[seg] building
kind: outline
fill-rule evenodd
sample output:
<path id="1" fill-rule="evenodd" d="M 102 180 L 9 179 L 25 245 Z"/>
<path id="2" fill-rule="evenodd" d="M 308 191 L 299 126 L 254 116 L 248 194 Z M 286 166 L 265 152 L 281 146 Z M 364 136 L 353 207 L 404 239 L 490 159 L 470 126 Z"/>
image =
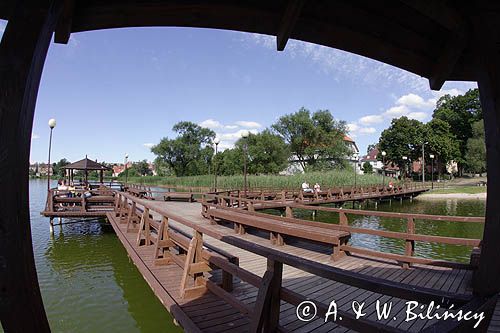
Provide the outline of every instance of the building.
<path id="1" fill-rule="evenodd" d="M 382 161 L 381 160 L 381 154 L 380 157 L 380 161 L 379 158 L 379 151 L 377 147 L 374 148 L 368 152 L 368 154 L 363 157 L 360 162 L 362 168 L 365 163 L 368 162 L 372 167 L 374 173 L 382 173 L 383 165 Z"/>

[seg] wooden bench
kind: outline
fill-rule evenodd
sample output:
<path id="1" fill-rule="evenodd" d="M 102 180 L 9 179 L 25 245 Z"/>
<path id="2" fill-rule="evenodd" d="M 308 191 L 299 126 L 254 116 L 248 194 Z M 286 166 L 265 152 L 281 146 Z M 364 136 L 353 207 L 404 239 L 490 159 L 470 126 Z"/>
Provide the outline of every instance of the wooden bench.
<path id="1" fill-rule="evenodd" d="M 128 187 L 130 188 L 127 188 L 127 192 L 136 197 L 142 198 L 146 197 L 147 193 L 147 190 L 143 189 L 136 188 L 132 187 Z"/>
<path id="2" fill-rule="evenodd" d="M 164 201 L 171 201 L 175 200 L 182 201 L 194 202 L 194 197 L 192 193 L 190 192 L 169 192 L 165 194 L 164 195 Z"/>
<path id="3" fill-rule="evenodd" d="M 120 219 L 120 223 L 127 223 L 126 232 L 137 232 L 136 246 L 147 245 L 154 245 L 153 258 L 155 265 L 163 265 L 174 263 L 180 267 L 184 267 L 184 277 L 191 276 L 197 277 L 201 273 L 220 269 L 222 274 L 220 281 L 221 287 L 228 292 L 232 291 L 233 287 L 233 275 L 223 269 L 213 262 L 221 263 L 220 261 L 229 263 L 239 267 L 239 257 L 233 255 L 223 250 L 206 243 L 201 238 L 198 246 L 201 256 L 198 263 L 192 263 L 192 258 L 188 260 L 196 236 L 192 236 L 185 232 L 170 225 L 168 217 L 162 217 L 161 221 L 155 220 L 149 209 L 142 209 L 133 202 L 126 205 L 127 216 L 124 221 Z M 187 288 L 185 282 L 185 278 L 181 283 L 181 294 L 183 298 L 191 298 L 205 291 L 206 284 L 195 284 L 195 287 Z"/>
<path id="4" fill-rule="evenodd" d="M 260 230 L 264 230 L 270 232 L 270 240 L 272 244 L 280 245 L 284 245 L 283 235 L 286 235 L 298 238 L 333 245 L 333 250 L 331 258 L 335 260 L 343 255 L 339 247 L 346 244 L 350 237 L 350 233 L 346 231 L 334 230 L 311 225 L 299 225 L 289 222 L 279 221 L 270 217 L 257 216 L 244 212 L 227 209 L 207 209 L 206 216 L 210 219 L 211 223 L 215 223 L 217 219 L 233 222 L 235 231 L 239 234 L 245 234 L 245 227 L 252 227 Z"/>

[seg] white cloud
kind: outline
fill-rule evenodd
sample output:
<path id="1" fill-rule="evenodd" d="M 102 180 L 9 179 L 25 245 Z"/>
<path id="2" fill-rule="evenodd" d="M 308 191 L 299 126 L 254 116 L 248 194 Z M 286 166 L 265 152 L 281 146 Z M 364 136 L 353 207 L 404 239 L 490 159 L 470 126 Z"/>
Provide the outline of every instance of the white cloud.
<path id="1" fill-rule="evenodd" d="M 358 132 L 361 134 L 374 134 L 376 131 L 376 129 L 372 127 L 364 127 L 360 128 Z"/>
<path id="2" fill-rule="evenodd" d="M 143 146 L 149 148 L 151 148 L 156 145 L 153 143 L 143 143 Z"/>
<path id="3" fill-rule="evenodd" d="M 235 141 L 242 137 L 242 133 L 246 130 L 239 130 L 235 132 L 225 133 L 218 135 L 218 137 L 222 140 L 231 141 Z M 255 129 L 252 129 L 248 131 L 253 134 L 257 134 L 259 132 Z"/>
<path id="4" fill-rule="evenodd" d="M 246 128 L 260 128 L 263 126 L 259 123 L 254 121 L 236 121 L 235 123 L 240 126 Z"/>
<path id="5" fill-rule="evenodd" d="M 225 125 L 224 128 L 227 129 L 231 130 L 236 129 L 240 126 L 237 125 Z"/>
<path id="6" fill-rule="evenodd" d="M 348 131 L 351 132 L 356 132 L 359 128 L 359 126 L 355 123 L 351 123 L 347 124 Z"/>
<path id="7" fill-rule="evenodd" d="M 316 65 L 320 70 L 332 76 L 338 81 L 344 81 L 348 80 L 357 83 L 362 82 L 367 85 L 377 89 L 383 89 L 394 85 L 407 87 L 413 91 L 428 91 L 429 87 L 427 79 L 385 63 L 341 50 L 306 42 L 294 40 L 290 40 L 287 45 L 284 54 L 288 55 L 292 58 L 300 58 L 305 59 Z M 249 40 L 255 44 L 259 45 L 275 51 L 276 45 L 275 38 L 271 36 L 255 34 L 244 34 L 242 40 L 245 44 Z"/>
<path id="8" fill-rule="evenodd" d="M 221 128 L 222 126 L 222 124 L 220 122 L 213 119 L 208 119 L 199 123 L 199 126 L 206 128 L 213 129 L 217 128 Z"/>
<path id="9" fill-rule="evenodd" d="M 421 121 L 425 120 L 427 118 L 428 114 L 424 112 L 412 112 L 406 115 L 409 119 L 415 119 Z"/>
<path id="10" fill-rule="evenodd" d="M 32 133 L 31 139 L 34 140 L 38 139 L 41 137 L 37 134 L 35 133 Z"/>
<path id="11" fill-rule="evenodd" d="M 435 107 L 435 100 L 433 99 L 424 100 L 421 96 L 418 95 L 413 93 L 409 93 L 409 94 L 401 96 L 397 101 L 397 104 L 406 106 L 410 108 L 426 109 L 430 109 L 434 107 Z"/>
<path id="12" fill-rule="evenodd" d="M 383 114 L 385 116 L 389 118 L 395 118 L 400 117 L 409 113 L 410 111 L 406 105 L 400 105 L 398 106 L 394 106 L 386 110 Z"/>
<path id="13" fill-rule="evenodd" d="M 432 91 L 432 94 L 438 98 L 448 94 L 448 95 L 455 96 L 461 95 L 465 93 L 465 92 L 459 89 L 455 88 L 450 88 L 452 89 L 442 89 L 439 91 Z"/>
<path id="14" fill-rule="evenodd" d="M 363 125 L 370 125 L 380 123 L 384 121 L 383 116 L 379 115 L 367 115 L 369 116 L 365 116 L 359 119 L 359 123 Z"/>

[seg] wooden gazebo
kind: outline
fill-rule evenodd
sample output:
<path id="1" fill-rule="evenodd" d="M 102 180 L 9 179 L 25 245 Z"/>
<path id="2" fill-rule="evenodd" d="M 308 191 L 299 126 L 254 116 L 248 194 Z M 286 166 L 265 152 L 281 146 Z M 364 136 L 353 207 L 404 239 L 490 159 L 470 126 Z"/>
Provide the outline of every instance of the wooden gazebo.
<path id="1" fill-rule="evenodd" d="M 31 237 L 28 198 L 28 169 L 32 126 L 39 84 L 48 48 L 55 33 L 55 43 L 68 43 L 71 33 L 112 28 L 158 26 L 203 27 L 260 33 L 276 36 L 277 50 L 283 50 L 289 38 L 301 40 L 345 50 L 387 63 L 428 78 L 432 89 L 440 89 L 446 80 L 478 81 L 485 123 L 488 175 L 487 212 L 479 268 L 475 275 L 474 292 L 479 295 L 492 295 L 500 291 L 500 174 L 500 2 L 483 0 L 472 1 L 346 0 L 243 0 L 239 1 L 121 0 L 0 0 L 0 18 L 8 21 L 0 46 L 0 192 L 5 194 L 0 201 L 0 315 L 5 330 L 15 332 L 45 332 L 50 330 L 40 294 L 34 262 Z"/>
<path id="2" fill-rule="evenodd" d="M 85 158 L 76 162 L 67 165 L 62 168 L 66 170 L 67 177 L 70 182 L 74 182 L 74 170 L 84 171 L 84 179 L 86 184 L 88 181 L 88 171 L 99 171 L 99 175 L 100 183 L 103 183 L 103 174 L 105 170 L 110 170 L 110 168 L 104 165 L 91 160 L 86 156 Z"/>

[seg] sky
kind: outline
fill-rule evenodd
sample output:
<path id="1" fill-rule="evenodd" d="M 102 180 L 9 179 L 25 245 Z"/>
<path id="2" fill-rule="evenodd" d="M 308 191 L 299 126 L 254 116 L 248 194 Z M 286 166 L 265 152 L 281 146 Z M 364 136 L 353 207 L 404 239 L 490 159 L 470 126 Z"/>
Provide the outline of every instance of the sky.
<path id="1" fill-rule="evenodd" d="M 50 129 L 46 123 L 52 117 L 58 121 L 53 133 L 52 160 L 56 161 L 62 158 L 75 161 L 84 157 L 109 162 L 122 162 L 126 153 L 131 161 L 153 160 L 155 156 L 149 150 L 164 137 L 175 138 L 172 128 L 178 121 L 191 121 L 214 130 L 221 141 L 219 149 L 231 148 L 244 129 L 256 133 L 270 126 L 281 116 L 295 112 L 303 106 L 311 111 L 329 109 L 336 120 L 344 120 L 348 125 L 349 133 L 364 155 L 369 144 L 378 142 L 381 131 L 389 126 L 392 119 L 405 115 L 425 122 L 430 120 L 437 99 L 444 94 L 458 95 L 478 86 L 470 82 L 447 82 L 439 92 L 430 91 L 427 79 L 386 64 L 340 50 L 290 39 L 284 52 L 277 52 L 275 37 L 248 33 L 208 29 L 163 27 L 157 28 L 113 29 L 72 34 L 68 45 L 51 44 L 43 73 L 35 112 L 30 161 L 46 162 Z M 0 21 L 0 36 L 5 29 L 6 21 Z"/>

